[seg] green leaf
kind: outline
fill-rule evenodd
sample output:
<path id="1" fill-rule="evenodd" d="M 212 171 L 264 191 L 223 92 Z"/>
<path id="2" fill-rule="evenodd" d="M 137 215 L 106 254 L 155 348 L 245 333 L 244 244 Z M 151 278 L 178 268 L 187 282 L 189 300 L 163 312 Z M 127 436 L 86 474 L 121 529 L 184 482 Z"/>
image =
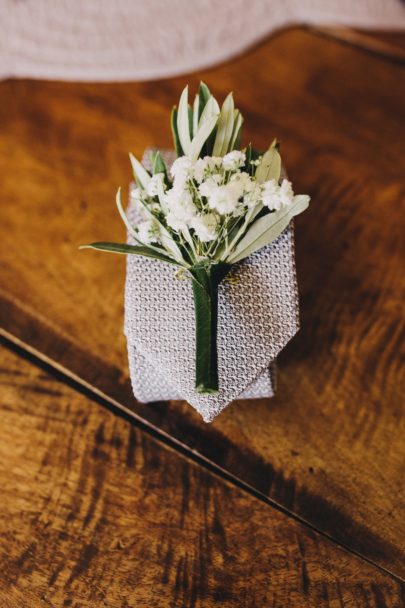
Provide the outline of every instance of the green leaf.
<path id="1" fill-rule="evenodd" d="M 131 224 L 122 206 L 121 199 L 121 188 L 118 188 L 116 196 L 116 204 L 120 215 L 129 233 L 139 242 L 139 238 L 137 233 L 134 228 Z"/>
<path id="2" fill-rule="evenodd" d="M 146 188 L 151 178 L 150 174 L 146 170 L 143 166 L 135 157 L 131 152 L 129 155 L 134 175 L 137 182 L 142 188 Z"/>
<path id="3" fill-rule="evenodd" d="M 281 170 L 281 159 L 280 155 L 276 146 L 276 141 L 271 146 L 263 156 L 259 165 L 256 170 L 255 175 L 256 180 L 260 183 L 264 183 L 264 182 L 269 180 L 274 179 L 278 182 L 280 178 Z"/>
<path id="4" fill-rule="evenodd" d="M 186 86 L 183 91 L 180 98 L 178 110 L 177 123 L 177 128 L 180 141 L 183 150 L 185 154 L 188 154 L 191 142 L 190 135 L 189 117 L 188 106 L 188 86 Z"/>
<path id="5" fill-rule="evenodd" d="M 196 95 L 195 98 L 193 106 L 193 136 L 195 136 L 197 132 L 198 128 L 199 116 L 199 108 L 200 100 L 199 95 Z"/>
<path id="6" fill-rule="evenodd" d="M 207 119 L 198 130 L 197 135 L 193 139 L 191 143 L 189 152 L 188 156 L 190 157 L 193 162 L 197 160 L 202 149 L 207 140 L 211 134 L 217 123 L 217 116 L 214 115 Z"/>
<path id="7" fill-rule="evenodd" d="M 201 127 L 204 123 L 207 120 L 211 117 L 214 116 L 218 117 L 219 112 L 220 114 L 220 109 L 217 102 L 216 101 L 212 95 L 207 102 L 199 120 L 199 127 Z"/>
<path id="8" fill-rule="evenodd" d="M 177 121 L 178 113 L 177 108 L 175 105 L 172 109 L 171 118 L 171 127 L 174 145 L 176 152 L 177 156 L 183 156 L 184 152 L 181 146 L 177 128 Z"/>
<path id="9" fill-rule="evenodd" d="M 243 124 L 244 119 L 239 110 L 234 110 L 234 124 L 233 131 L 229 147 L 229 151 L 231 151 L 239 148 L 240 144 L 241 134 L 241 128 Z"/>
<path id="10" fill-rule="evenodd" d="M 200 119 L 204 109 L 208 101 L 211 96 L 211 93 L 208 87 L 205 83 L 201 81 L 199 87 L 198 98 L 199 96 L 198 111 L 198 119 Z"/>
<path id="11" fill-rule="evenodd" d="M 224 156 L 228 151 L 232 137 L 234 124 L 234 103 L 232 94 L 230 92 L 223 103 L 218 120 L 218 126 L 213 149 L 213 156 Z"/>
<path id="12" fill-rule="evenodd" d="M 253 223 L 234 251 L 230 253 L 226 261 L 230 263 L 235 263 L 245 258 L 260 249 L 268 245 L 278 237 L 288 225 L 292 218 L 306 210 L 309 204 L 309 196 L 305 195 L 299 195 L 294 197 L 294 201 L 290 207 L 264 215 Z"/>
<path id="13" fill-rule="evenodd" d="M 152 174 L 155 175 L 161 173 L 163 173 L 166 177 L 167 173 L 167 170 L 166 165 L 160 151 L 153 151 L 151 154 L 151 158 Z"/>
<path id="14" fill-rule="evenodd" d="M 169 257 L 159 253 L 152 249 L 146 246 L 137 246 L 125 244 L 106 242 L 97 242 L 79 247 L 79 249 L 92 249 L 121 254 L 131 254 L 156 259 L 176 266 L 180 266 L 179 264 Z"/>
<path id="15" fill-rule="evenodd" d="M 206 104 L 199 121 L 199 128 L 201 128 L 205 122 L 213 116 L 217 119 L 220 112 L 220 109 L 218 104 L 214 97 L 211 95 Z M 212 155 L 212 151 L 215 139 L 216 127 L 215 127 L 208 138 L 201 151 L 200 156 Z"/>
<path id="16" fill-rule="evenodd" d="M 160 221 L 159 223 L 160 227 L 160 239 L 163 246 L 175 259 L 179 264 L 183 266 L 185 265 L 185 261 L 180 250 L 178 246 L 169 232 L 163 225 Z"/>

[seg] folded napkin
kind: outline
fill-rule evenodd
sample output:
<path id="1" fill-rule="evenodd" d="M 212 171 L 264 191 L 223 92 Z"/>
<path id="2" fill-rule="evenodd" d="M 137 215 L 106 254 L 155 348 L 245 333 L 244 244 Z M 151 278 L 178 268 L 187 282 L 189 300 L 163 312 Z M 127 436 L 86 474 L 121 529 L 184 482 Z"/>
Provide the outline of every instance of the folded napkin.
<path id="1" fill-rule="evenodd" d="M 212 421 L 234 399 L 247 399 L 273 397 L 275 389 L 275 361 L 278 354 L 299 329 L 298 300 L 294 254 L 294 239 L 292 222 L 274 242 L 234 266 L 229 275 L 219 284 L 218 301 L 218 335 L 217 339 L 219 383 L 219 392 L 213 395 L 197 393 L 195 389 L 195 326 L 193 297 L 191 279 L 185 274 L 179 276 L 173 266 L 157 260 L 128 255 L 125 294 L 125 334 L 127 339 L 130 374 L 135 397 L 142 402 L 165 400 L 185 400 L 197 410 L 206 422 Z M 130 220 L 135 210 L 130 206 L 127 213 Z M 173 159 L 168 152 L 165 160 Z"/>

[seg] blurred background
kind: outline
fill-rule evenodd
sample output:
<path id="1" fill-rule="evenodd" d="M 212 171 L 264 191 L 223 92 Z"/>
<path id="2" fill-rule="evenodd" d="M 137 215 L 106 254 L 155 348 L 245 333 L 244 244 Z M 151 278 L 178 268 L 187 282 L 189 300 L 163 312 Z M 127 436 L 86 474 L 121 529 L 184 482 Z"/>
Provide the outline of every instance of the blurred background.
<path id="1" fill-rule="evenodd" d="M 149 0 L 144 2 L 127 0 L 57 0 L 2 0 L 0 7 L 2 34 L 0 42 L 0 77 L 25 77 L 67 80 L 100 81 L 146 80 L 177 75 L 209 66 L 230 58 L 279 29 L 298 24 L 335 27 L 342 26 L 378 30 L 403 28 L 405 22 L 404 5 L 400 0 L 306 0 L 287 0 L 280 2 L 269 0 L 200 0 L 193 2 L 186 0 Z M 341 31 L 340 36 L 350 35 Z"/>

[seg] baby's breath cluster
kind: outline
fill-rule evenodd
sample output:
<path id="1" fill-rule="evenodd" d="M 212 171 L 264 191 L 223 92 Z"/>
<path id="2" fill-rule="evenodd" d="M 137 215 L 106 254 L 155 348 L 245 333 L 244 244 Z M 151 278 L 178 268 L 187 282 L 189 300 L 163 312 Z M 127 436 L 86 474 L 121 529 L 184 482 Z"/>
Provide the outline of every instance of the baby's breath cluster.
<path id="1" fill-rule="evenodd" d="M 195 252 L 196 259 L 215 256 L 219 246 L 228 238 L 231 231 L 250 210 L 260 207 L 269 211 L 277 211 L 288 208 L 295 202 L 291 182 L 285 179 L 279 183 L 275 178 L 259 183 L 255 176 L 256 167 L 260 164 L 262 157 L 247 162 L 245 151 L 233 150 L 223 157 L 207 156 L 198 159 L 194 162 L 187 156 L 183 155 L 176 159 L 170 169 L 170 178 L 167 179 L 164 172 L 157 173 L 152 176 L 145 189 L 135 185 L 131 190 L 130 198 L 136 220 L 134 226 L 139 242 L 145 245 L 162 245 L 162 229 L 172 231 L 174 239 L 186 247 L 191 242 L 191 258 Z"/>

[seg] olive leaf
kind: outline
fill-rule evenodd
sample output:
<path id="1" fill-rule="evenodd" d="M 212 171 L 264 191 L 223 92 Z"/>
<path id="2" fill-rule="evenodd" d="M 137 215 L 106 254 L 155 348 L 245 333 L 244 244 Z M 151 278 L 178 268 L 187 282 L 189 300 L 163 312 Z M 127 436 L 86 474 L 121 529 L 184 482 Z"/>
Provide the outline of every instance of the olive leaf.
<path id="1" fill-rule="evenodd" d="M 150 174 L 148 172 L 132 153 L 129 153 L 130 160 L 135 178 L 138 184 L 144 189 L 146 188 L 151 178 Z"/>
<path id="2" fill-rule="evenodd" d="M 194 101 L 193 108 L 193 125 L 192 130 L 193 136 L 195 136 L 198 130 L 199 113 L 200 99 L 198 94 L 197 94 Z"/>
<path id="3" fill-rule="evenodd" d="M 199 100 L 198 107 L 198 120 L 200 119 L 204 109 L 208 101 L 212 96 L 210 91 L 208 87 L 205 83 L 201 81 L 199 87 L 198 96 Z"/>
<path id="4" fill-rule="evenodd" d="M 218 120 L 216 115 L 213 115 L 206 120 L 201 126 L 198 131 L 196 135 L 193 139 L 191 143 L 188 156 L 191 158 L 192 162 L 195 162 L 198 158 L 203 147 L 216 125 Z"/>
<path id="5" fill-rule="evenodd" d="M 281 159 L 280 155 L 276 146 L 277 142 L 275 140 L 270 147 L 265 153 L 262 157 L 261 161 L 256 170 L 255 175 L 256 180 L 260 183 L 264 183 L 264 182 L 269 180 L 274 179 L 278 182 L 280 178 L 281 170 Z"/>
<path id="6" fill-rule="evenodd" d="M 229 263 L 235 263 L 240 261 L 260 249 L 268 245 L 276 239 L 288 225 L 292 218 L 306 210 L 309 204 L 309 196 L 305 195 L 298 195 L 294 197 L 292 205 L 285 209 L 266 214 L 255 221 L 231 254 L 225 259 Z"/>
<path id="7" fill-rule="evenodd" d="M 105 242 L 95 242 L 90 244 L 80 246 L 79 249 L 91 249 L 122 254 L 132 254 L 155 259 L 177 266 L 183 266 L 169 257 L 148 247 L 149 246 L 123 244 L 119 243 Z"/>
<path id="8" fill-rule="evenodd" d="M 190 135 L 189 113 L 188 108 L 188 86 L 186 86 L 183 91 L 180 98 L 179 103 L 177 119 L 177 128 L 180 141 L 183 150 L 185 154 L 188 154 L 191 142 Z"/>
<path id="9" fill-rule="evenodd" d="M 241 129 L 243 122 L 243 117 L 239 111 L 240 110 L 234 110 L 234 122 L 233 131 L 228 150 L 231 151 L 238 148 L 239 146 L 241 134 Z"/>
<path id="10" fill-rule="evenodd" d="M 177 124 L 178 111 L 175 105 L 172 109 L 170 121 L 174 145 L 177 156 L 182 156 L 184 153 L 180 141 L 178 133 Z"/>
<path id="11" fill-rule="evenodd" d="M 229 93 L 222 105 L 218 120 L 218 124 L 216 136 L 213 149 L 213 156 L 224 156 L 228 151 L 233 132 L 234 122 L 234 102 L 232 93 Z"/>

